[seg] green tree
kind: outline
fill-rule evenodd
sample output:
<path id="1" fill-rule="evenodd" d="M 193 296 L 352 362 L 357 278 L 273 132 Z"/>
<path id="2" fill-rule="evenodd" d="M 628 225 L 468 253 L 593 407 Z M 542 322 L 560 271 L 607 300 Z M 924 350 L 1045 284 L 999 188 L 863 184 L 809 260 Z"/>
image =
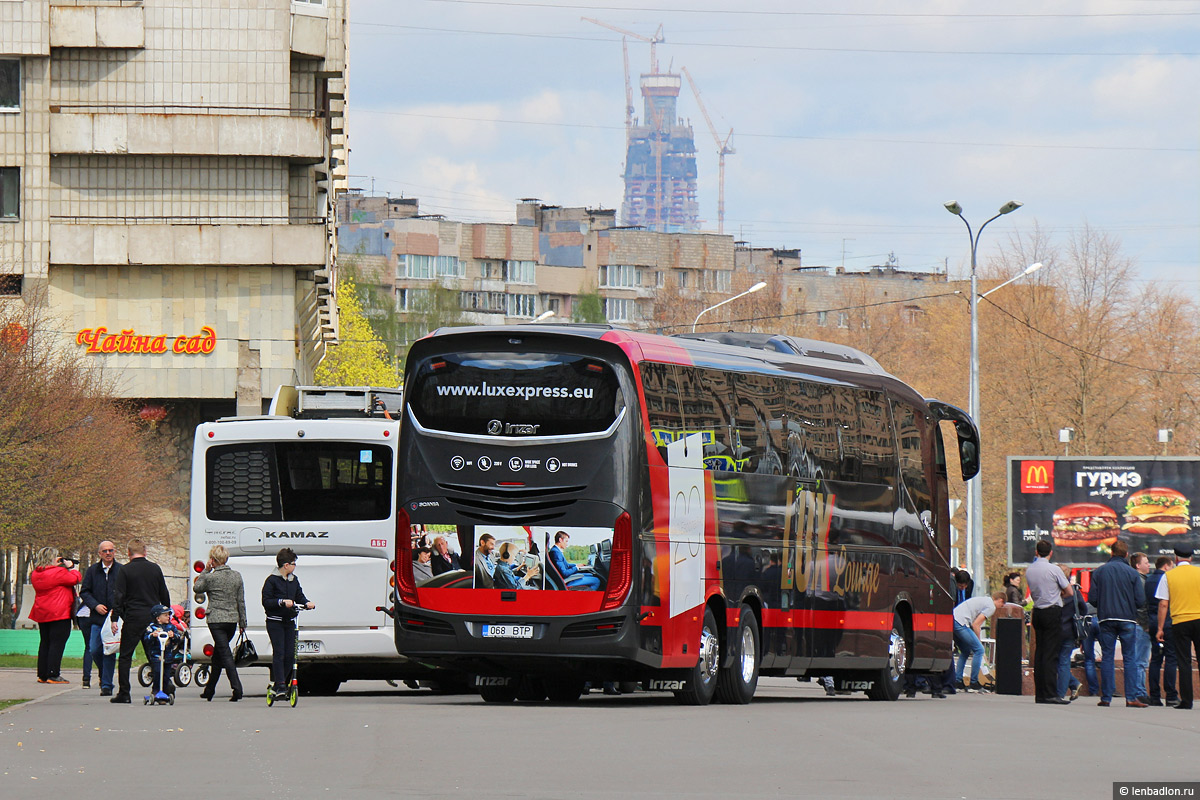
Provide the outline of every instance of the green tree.
<path id="1" fill-rule="evenodd" d="M 368 322 L 354 279 L 347 274 L 338 279 L 339 343 L 328 348 L 325 356 L 315 370 L 314 380 L 317 385 L 332 386 L 399 386 L 400 378 L 388 346 L 376 333 Z"/>
<path id="2" fill-rule="evenodd" d="M 581 293 L 575 300 L 572 307 L 571 321 L 578 323 L 606 323 L 607 319 L 604 312 L 603 302 L 597 289 L 593 288 L 589 292 Z"/>

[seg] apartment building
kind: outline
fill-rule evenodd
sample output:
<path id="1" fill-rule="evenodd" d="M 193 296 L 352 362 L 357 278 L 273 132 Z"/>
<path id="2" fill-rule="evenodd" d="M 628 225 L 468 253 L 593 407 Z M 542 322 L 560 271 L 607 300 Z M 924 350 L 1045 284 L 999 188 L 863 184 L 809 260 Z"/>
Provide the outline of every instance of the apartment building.
<path id="1" fill-rule="evenodd" d="M 457 292 L 464 322 L 479 324 L 525 323 L 547 312 L 568 320 L 580 295 L 599 293 L 608 322 L 630 325 L 650 324 L 655 318 L 655 299 L 667 285 L 689 298 L 730 292 L 734 267 L 732 237 L 713 234 L 662 233 L 639 228 L 616 227 L 616 210 L 550 206 L 529 198 L 517 202 L 514 224 L 460 222 L 420 214 L 413 199 L 370 198 L 348 193 L 341 201 L 339 244 L 343 257 L 353 257 L 375 281 L 393 291 L 399 312 L 419 311 L 435 283 Z"/>
<path id="2" fill-rule="evenodd" d="M 61 327 L 59 344 L 86 354 L 114 378 L 119 395 L 164 405 L 190 421 L 202 413 L 257 413 L 278 384 L 306 380 L 336 331 L 332 276 L 336 246 L 333 197 L 345 187 L 346 0 L 0 0 L 0 296 L 43 300 Z"/>

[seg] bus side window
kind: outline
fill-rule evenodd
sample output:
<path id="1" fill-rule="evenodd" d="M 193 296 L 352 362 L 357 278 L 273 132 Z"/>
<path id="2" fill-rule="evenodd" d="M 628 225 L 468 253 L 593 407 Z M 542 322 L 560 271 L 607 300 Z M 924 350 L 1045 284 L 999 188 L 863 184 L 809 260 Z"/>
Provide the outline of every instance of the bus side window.
<path id="1" fill-rule="evenodd" d="M 639 365 L 643 387 L 644 401 L 650 426 L 650 434 L 665 464 L 667 457 L 666 446 L 680 436 L 683 430 L 683 422 L 678 391 L 678 379 L 673 365 L 642 361 Z"/>
<path id="2" fill-rule="evenodd" d="M 869 483 L 894 486 L 896 477 L 897 463 L 891 417 L 884 393 L 876 391 L 858 391 L 859 445 L 862 481 Z"/>
<path id="3" fill-rule="evenodd" d="M 679 391 L 686 435 L 699 434 L 703 437 L 705 465 L 707 469 L 718 471 L 739 471 L 736 442 L 731 440 L 731 423 L 729 411 L 722 400 L 732 397 L 729 376 L 722 371 L 693 367 L 675 367 L 679 378 Z"/>
<path id="4" fill-rule="evenodd" d="M 815 382 L 784 380 L 781 410 L 782 415 L 780 434 L 785 473 L 794 477 L 836 479 L 838 475 L 838 450 L 832 387 Z"/>
<path id="5" fill-rule="evenodd" d="M 835 387 L 833 390 L 835 411 L 832 422 L 835 431 L 838 459 L 837 476 L 839 480 L 854 482 L 862 482 L 862 462 L 860 446 L 861 428 L 858 412 L 858 397 L 855 391 L 847 387 Z"/>
<path id="6" fill-rule="evenodd" d="M 741 471 L 763 474 L 783 475 L 784 470 L 784 458 L 781 451 L 775 447 L 769 422 L 774 409 L 779 408 L 777 381 L 773 378 L 755 374 L 738 373 L 733 375 L 737 403 L 732 422 L 737 432 L 737 456 L 742 466 Z"/>
<path id="7" fill-rule="evenodd" d="M 891 404 L 894 417 L 899 460 L 899 470 L 904 489 L 901 500 L 902 504 L 918 515 L 932 508 L 930 484 L 925 471 L 924 442 L 929 440 L 924 434 L 926 427 L 923 415 L 919 416 L 911 406 L 892 400 Z"/>

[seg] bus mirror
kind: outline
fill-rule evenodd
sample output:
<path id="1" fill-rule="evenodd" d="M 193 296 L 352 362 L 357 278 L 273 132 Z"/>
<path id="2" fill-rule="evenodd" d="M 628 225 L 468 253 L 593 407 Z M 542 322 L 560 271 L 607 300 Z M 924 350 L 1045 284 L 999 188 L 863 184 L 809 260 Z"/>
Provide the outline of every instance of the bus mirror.
<path id="1" fill-rule="evenodd" d="M 971 480 L 980 472 L 980 457 L 979 435 L 977 427 L 966 412 L 950 404 L 935 400 L 927 400 L 926 402 L 934 418 L 939 421 L 950 421 L 954 423 L 958 444 L 959 458 L 963 481 Z"/>
<path id="2" fill-rule="evenodd" d="M 978 446 L 976 442 L 970 439 L 963 439 L 960 434 L 959 443 L 959 450 L 960 464 L 964 480 L 969 480 L 979 473 L 980 468 Z"/>

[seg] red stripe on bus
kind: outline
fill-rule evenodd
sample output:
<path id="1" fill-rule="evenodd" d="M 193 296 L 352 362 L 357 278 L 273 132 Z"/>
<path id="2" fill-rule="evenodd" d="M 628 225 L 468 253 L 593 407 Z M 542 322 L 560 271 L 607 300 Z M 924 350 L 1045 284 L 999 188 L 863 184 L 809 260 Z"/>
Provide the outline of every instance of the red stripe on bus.
<path id="1" fill-rule="evenodd" d="M 953 617 L 949 614 L 913 614 L 913 626 L 916 632 L 953 632 Z"/>
<path id="2" fill-rule="evenodd" d="M 763 627 L 792 628 L 879 630 L 890 630 L 893 617 L 891 613 L 860 611 L 817 610 L 797 610 L 763 609 Z"/>
<path id="3" fill-rule="evenodd" d="M 599 611 L 604 592 L 599 591 L 542 591 L 518 592 L 515 600 L 505 601 L 501 599 L 502 589 L 418 588 L 417 593 L 420 608 L 432 611 L 493 617 L 498 616 L 561 616 L 593 613 Z"/>

